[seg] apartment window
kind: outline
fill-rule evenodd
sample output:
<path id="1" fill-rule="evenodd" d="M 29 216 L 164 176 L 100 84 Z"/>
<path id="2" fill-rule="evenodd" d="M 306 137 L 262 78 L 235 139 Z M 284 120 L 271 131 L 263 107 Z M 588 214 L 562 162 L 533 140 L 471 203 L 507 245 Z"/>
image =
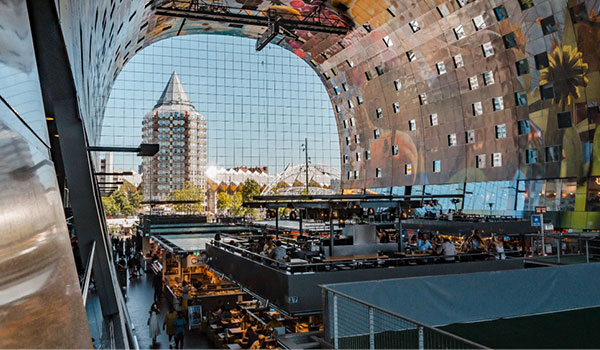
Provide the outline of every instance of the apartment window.
<path id="1" fill-rule="evenodd" d="M 493 110 L 496 111 L 500 111 L 504 109 L 503 97 L 501 95 L 500 97 L 496 97 L 492 99 L 493 103 Z"/>
<path id="2" fill-rule="evenodd" d="M 473 114 L 474 116 L 478 116 L 483 114 L 483 111 L 482 102 L 476 102 L 472 104 Z"/>
<path id="3" fill-rule="evenodd" d="M 361 160 L 361 156 L 359 152 L 358 151 L 355 155 L 355 158 L 357 162 L 360 162 Z"/>
<path id="4" fill-rule="evenodd" d="M 451 147 L 456 146 L 457 142 L 457 138 L 455 133 L 448 135 L 448 146 Z"/>
<path id="5" fill-rule="evenodd" d="M 374 129 L 374 139 L 379 139 L 380 137 L 380 133 L 379 129 Z"/>
<path id="6" fill-rule="evenodd" d="M 468 4 L 468 0 L 457 0 L 457 3 L 459 6 L 461 8 L 467 5 Z"/>
<path id="7" fill-rule="evenodd" d="M 354 172 L 354 179 L 359 179 L 359 172 L 360 171 L 356 170 Z"/>
<path id="8" fill-rule="evenodd" d="M 416 54 L 411 50 L 410 50 L 406 52 L 407 57 L 409 61 L 410 62 L 414 61 L 416 58 Z"/>
<path id="9" fill-rule="evenodd" d="M 530 8 L 534 6 L 533 0 L 518 0 L 518 1 L 520 5 L 521 10 L 523 11 Z"/>
<path id="10" fill-rule="evenodd" d="M 347 137 L 345 138 L 346 142 L 346 144 L 348 147 L 351 143 L 351 137 Z"/>
<path id="11" fill-rule="evenodd" d="M 491 42 L 487 42 L 483 44 L 482 43 L 483 56 L 485 57 L 489 57 L 493 55 L 494 55 L 494 50 Z"/>
<path id="12" fill-rule="evenodd" d="M 508 14 L 506 9 L 504 5 L 501 5 L 493 9 L 495 15 L 498 21 L 508 18 Z"/>
<path id="13" fill-rule="evenodd" d="M 371 26 L 367 23 L 363 24 L 363 26 L 368 33 L 372 31 L 372 30 Z"/>
<path id="14" fill-rule="evenodd" d="M 527 59 L 523 59 L 516 62 L 517 74 L 520 75 L 528 74 L 529 72 L 529 67 Z"/>
<path id="15" fill-rule="evenodd" d="M 459 68 L 464 66 L 464 62 L 461 54 L 460 54 L 453 56 L 453 58 L 454 64 L 456 68 Z"/>
<path id="16" fill-rule="evenodd" d="M 477 76 L 473 76 L 468 79 L 469 85 L 470 90 L 474 90 L 479 88 Z"/>
<path id="17" fill-rule="evenodd" d="M 395 102 L 393 105 L 393 109 L 394 113 L 398 113 L 400 109 L 400 107 L 399 102 Z"/>
<path id="18" fill-rule="evenodd" d="M 393 9 L 391 8 L 387 8 L 388 13 L 393 17 L 396 17 L 396 15 Z"/>
<path id="19" fill-rule="evenodd" d="M 556 23 L 554 18 L 552 15 L 541 20 L 542 32 L 543 30 L 544 35 L 547 35 L 553 33 L 557 31 Z"/>
<path id="20" fill-rule="evenodd" d="M 484 72 L 483 75 L 484 85 L 486 85 L 486 86 L 494 84 L 494 78 L 493 71 L 486 71 L 488 72 Z"/>
<path id="21" fill-rule="evenodd" d="M 348 87 L 347 83 L 342 83 L 342 88 L 344 91 L 348 91 Z"/>
<path id="22" fill-rule="evenodd" d="M 389 36 L 385 36 L 383 39 L 384 44 L 385 42 L 386 47 L 390 47 L 393 46 L 393 43 L 390 37 Z"/>
<path id="23" fill-rule="evenodd" d="M 351 68 L 355 67 L 354 66 L 354 64 L 352 60 L 346 60 L 347 65 Z"/>
<path id="24" fill-rule="evenodd" d="M 368 149 L 366 152 L 365 150 L 365 160 L 370 160 L 371 158 L 371 153 Z"/>
<path id="25" fill-rule="evenodd" d="M 382 118 L 383 116 L 382 110 L 381 108 L 377 108 L 376 111 L 376 115 L 378 119 Z"/>
<path id="26" fill-rule="evenodd" d="M 496 139 L 505 138 L 506 138 L 507 133 L 506 130 L 506 124 L 502 124 L 500 125 L 496 125 L 495 127 L 495 131 Z"/>
<path id="27" fill-rule="evenodd" d="M 442 18 L 448 16 L 450 13 L 445 3 L 444 3 L 437 7 L 438 12 Z"/>
<path id="28" fill-rule="evenodd" d="M 530 132 L 530 121 L 528 120 L 520 120 L 522 121 L 518 121 L 518 131 L 519 135 L 528 135 Z"/>
<path id="29" fill-rule="evenodd" d="M 492 167 L 501 167 L 502 165 L 502 154 L 500 153 L 493 153 L 492 156 Z"/>
<path id="30" fill-rule="evenodd" d="M 405 172 L 405 175 L 411 175 L 412 173 L 412 165 L 411 163 L 407 163 L 408 164 L 405 164 L 404 168 Z"/>
<path id="31" fill-rule="evenodd" d="M 352 117 L 350 119 L 350 126 L 353 127 L 355 126 L 355 119 L 356 118 Z"/>
<path id="32" fill-rule="evenodd" d="M 358 143 L 356 144 L 360 143 L 360 136 L 361 135 L 357 134 L 354 136 L 355 142 L 356 143 Z"/>
<path id="33" fill-rule="evenodd" d="M 565 111 L 567 112 L 563 112 L 557 113 L 557 117 L 558 127 L 561 128 L 567 128 L 572 126 L 572 122 L 571 113 L 570 111 Z"/>
<path id="34" fill-rule="evenodd" d="M 485 168 L 486 166 L 486 156 L 485 154 L 481 154 L 476 156 L 476 167 L 479 168 Z"/>
<path id="35" fill-rule="evenodd" d="M 334 68 L 331 68 L 331 70 L 334 75 L 335 76 L 339 75 L 338 74 L 337 68 L 336 67 L 332 67 Z"/>
<path id="36" fill-rule="evenodd" d="M 551 84 L 540 85 L 540 91 L 541 99 L 545 100 L 548 99 L 552 99 L 554 96 L 553 89 L 553 85 Z"/>
<path id="37" fill-rule="evenodd" d="M 520 92 L 515 92 L 515 95 L 516 105 L 519 106 L 527 105 L 528 104 L 527 97 L 527 93 L 524 91 L 518 91 Z"/>
<path id="38" fill-rule="evenodd" d="M 546 147 L 545 152 L 545 158 L 546 162 L 556 162 L 561 160 L 562 158 L 562 154 L 561 147 L 562 146 L 558 145 L 556 146 L 552 146 Z"/>
<path id="39" fill-rule="evenodd" d="M 546 52 L 542 52 L 542 53 L 535 55 L 534 58 L 537 71 L 538 70 L 539 70 L 549 67 L 549 63 L 548 56 Z"/>
<path id="40" fill-rule="evenodd" d="M 340 91 L 339 93 L 339 88 L 336 86 L 334 86 L 334 89 L 335 95 L 339 95 Z"/>
<path id="41" fill-rule="evenodd" d="M 455 37 L 456 35 L 457 40 L 460 40 L 466 36 L 464 29 L 462 25 L 459 25 L 453 29 L 454 31 Z"/>
<path id="42" fill-rule="evenodd" d="M 347 120 L 343 120 L 343 127 L 345 130 L 348 126 Z"/>
<path id="43" fill-rule="evenodd" d="M 466 143 L 469 144 L 475 143 L 475 131 L 473 130 L 468 130 L 465 132 L 466 138 Z"/>
<path id="44" fill-rule="evenodd" d="M 376 168 L 376 173 L 375 177 L 378 178 L 382 177 L 382 169 L 380 168 Z"/>
<path id="45" fill-rule="evenodd" d="M 349 156 L 346 154 L 344 154 L 344 164 L 348 163 L 349 159 Z"/>
<path id="46" fill-rule="evenodd" d="M 446 70 L 445 65 L 443 61 L 441 61 L 436 63 L 436 67 L 438 72 L 438 75 L 441 75 L 446 73 Z"/>
<path id="47" fill-rule="evenodd" d="M 436 160 L 434 161 L 433 162 L 433 172 L 436 173 L 440 173 L 441 171 L 441 160 Z"/>
<path id="48" fill-rule="evenodd" d="M 360 95 L 356 97 L 357 101 L 357 102 L 359 105 L 363 104 L 364 101 L 363 100 L 362 95 L 361 97 Z"/>
<path id="49" fill-rule="evenodd" d="M 478 31 L 486 28 L 486 25 L 482 15 L 481 17 L 481 15 L 474 17 L 472 20 L 476 30 Z"/>
<path id="50" fill-rule="evenodd" d="M 371 70 L 370 72 L 369 70 L 365 72 L 365 75 L 368 81 L 372 80 L 373 76 L 371 72 Z"/>
<path id="51" fill-rule="evenodd" d="M 414 33 L 418 32 L 421 28 L 419 25 L 417 20 L 412 20 L 414 21 L 409 22 L 409 25 L 411 29 L 413 32 Z"/>
<path id="52" fill-rule="evenodd" d="M 419 100 L 421 105 L 424 105 L 428 103 L 427 101 L 427 97 L 426 93 L 423 93 L 419 95 Z"/>
<path id="53" fill-rule="evenodd" d="M 396 80 L 395 79 L 394 84 L 396 91 L 400 91 L 402 87 L 402 85 L 400 81 L 401 80 Z"/>
<path id="54" fill-rule="evenodd" d="M 517 46 L 516 35 L 515 37 L 514 31 L 503 36 L 503 41 L 506 49 L 509 49 L 514 47 Z"/>
<path id="55" fill-rule="evenodd" d="M 536 149 L 527 149 L 526 152 L 526 163 L 529 164 L 533 164 L 538 162 L 538 150 Z"/>
<path id="56" fill-rule="evenodd" d="M 412 119 L 414 120 L 409 120 L 409 130 L 411 131 L 415 131 L 417 127 L 416 126 L 416 120 Z"/>
<path id="57" fill-rule="evenodd" d="M 335 109 L 337 113 L 338 111 L 338 114 L 341 110 L 341 107 L 339 105 L 335 105 Z"/>
<path id="58" fill-rule="evenodd" d="M 349 171 L 347 173 L 347 179 L 350 180 L 352 179 L 352 173 L 353 172 Z"/>
<path id="59" fill-rule="evenodd" d="M 353 100 L 348 100 L 347 102 L 348 104 L 348 106 L 351 110 L 354 106 L 354 105 L 352 101 Z"/>
<path id="60" fill-rule="evenodd" d="M 398 145 L 393 145 L 392 148 L 392 154 L 393 156 L 398 155 L 399 150 Z"/>
<path id="61" fill-rule="evenodd" d="M 376 71 L 379 76 L 383 75 L 384 73 L 384 66 L 382 65 L 378 65 L 380 66 L 376 66 Z"/>
<path id="62" fill-rule="evenodd" d="M 326 72 L 323 73 L 323 74 L 327 81 L 328 80 L 330 79 L 330 75 Z"/>
<path id="63" fill-rule="evenodd" d="M 434 126 L 438 125 L 438 114 L 436 113 L 429 115 L 430 123 L 431 124 L 429 125 Z"/>

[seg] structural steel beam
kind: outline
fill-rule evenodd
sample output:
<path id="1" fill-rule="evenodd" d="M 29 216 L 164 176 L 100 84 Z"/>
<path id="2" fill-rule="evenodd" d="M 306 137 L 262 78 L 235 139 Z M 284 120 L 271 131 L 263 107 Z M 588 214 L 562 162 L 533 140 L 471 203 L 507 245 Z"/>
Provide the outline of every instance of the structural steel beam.
<path id="1" fill-rule="evenodd" d="M 159 7 L 155 10 L 157 15 L 208 21 L 228 23 L 230 24 L 249 25 L 268 27 L 270 18 L 266 16 L 243 14 L 244 13 L 221 12 L 216 12 L 201 8 L 192 10 L 186 9 L 180 9 L 165 7 Z M 281 18 L 279 23 L 286 28 L 293 30 L 300 30 L 333 34 L 343 35 L 347 33 L 349 29 L 345 26 L 339 26 L 329 25 L 321 23 Z"/>
<path id="2" fill-rule="evenodd" d="M 46 115 L 54 118 L 58 132 L 64 170 L 71 196 L 74 224 L 83 265 L 87 264 L 88 255 L 95 240 L 96 244 L 93 272 L 96 286 L 100 299 L 103 315 L 117 320 L 116 335 L 116 347 L 127 348 L 126 328 L 124 321 L 124 310 L 120 298 L 115 268 L 112 261 L 112 254 L 106 228 L 98 189 L 93 174 L 93 166 L 87 148 L 88 144 L 83 123 L 80 117 L 75 85 L 68 55 L 54 0 L 27 0 L 32 34 L 32 39 L 37 61 L 37 65 Z"/>

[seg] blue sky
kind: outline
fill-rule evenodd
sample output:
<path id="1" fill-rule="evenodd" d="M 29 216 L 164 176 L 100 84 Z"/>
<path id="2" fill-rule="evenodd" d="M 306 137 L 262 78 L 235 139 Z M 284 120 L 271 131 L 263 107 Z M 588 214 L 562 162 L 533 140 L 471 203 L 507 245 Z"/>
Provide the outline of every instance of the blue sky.
<path id="1" fill-rule="evenodd" d="M 309 140 L 309 155 L 313 164 L 323 164 L 339 168 L 339 147 L 333 109 L 324 87 L 313 69 L 290 52 L 275 45 L 268 45 L 261 53 L 254 50 L 255 41 L 244 38 L 209 35 L 193 35 L 164 40 L 145 49 L 132 58 L 118 77 L 112 90 L 105 116 L 101 140 L 101 145 L 132 146 L 141 143 L 141 123 L 144 114 L 152 109 L 173 71 L 177 72 L 196 109 L 206 117 L 208 129 L 208 165 L 229 167 L 242 166 L 267 166 L 274 171 L 280 171 L 289 163 L 303 162 L 304 156 L 299 149 L 306 136 Z M 123 154 L 115 156 L 115 168 L 136 169 L 140 161 L 136 156 Z"/>

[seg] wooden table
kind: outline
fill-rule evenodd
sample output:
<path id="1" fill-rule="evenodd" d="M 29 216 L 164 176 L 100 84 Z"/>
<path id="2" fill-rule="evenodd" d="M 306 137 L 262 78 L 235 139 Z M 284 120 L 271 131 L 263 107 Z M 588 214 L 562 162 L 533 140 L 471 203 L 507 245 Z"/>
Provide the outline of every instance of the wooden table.
<path id="1" fill-rule="evenodd" d="M 341 261 L 360 260 L 368 260 L 385 259 L 389 257 L 385 255 L 371 254 L 360 254 L 358 255 L 352 255 L 336 256 L 328 257 L 324 259 L 323 258 L 323 262 L 337 262 Z"/>
<path id="2" fill-rule="evenodd" d="M 239 327 L 235 327 L 237 328 L 229 328 L 228 330 L 229 334 L 233 335 L 234 336 L 240 336 L 243 332 L 241 328 Z"/>
<path id="3" fill-rule="evenodd" d="M 394 252 L 394 256 L 401 257 L 411 258 L 411 257 L 415 258 L 420 257 L 426 257 L 435 256 L 430 253 L 416 253 L 408 254 L 400 252 Z"/>

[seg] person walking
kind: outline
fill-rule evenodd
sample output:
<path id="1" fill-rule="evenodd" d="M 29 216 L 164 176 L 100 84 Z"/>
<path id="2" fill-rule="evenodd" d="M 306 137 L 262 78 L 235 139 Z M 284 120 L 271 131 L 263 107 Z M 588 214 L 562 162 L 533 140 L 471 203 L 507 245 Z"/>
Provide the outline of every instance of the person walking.
<path id="1" fill-rule="evenodd" d="M 169 311 L 166 315 L 163 324 L 163 330 L 166 330 L 166 334 L 168 335 L 169 342 L 170 344 L 175 334 L 175 330 L 174 321 L 175 321 L 177 317 L 177 313 L 173 307 L 171 306 Z"/>
<path id="2" fill-rule="evenodd" d="M 161 331 L 159 323 L 159 316 L 160 312 L 155 302 L 151 307 L 149 312 L 150 314 L 148 321 L 149 331 L 149 335 L 152 340 L 152 345 L 156 345 L 156 339 L 160 333 Z"/>
<path id="3" fill-rule="evenodd" d="M 152 285 L 154 289 L 154 301 L 159 301 L 162 295 L 162 290 L 163 288 L 161 274 L 159 273 L 160 274 L 155 274 L 152 283 Z"/>
<path id="4" fill-rule="evenodd" d="M 184 341 L 186 320 L 185 321 L 184 315 L 182 311 L 177 312 L 177 317 L 173 322 L 175 330 L 175 348 L 178 349 L 183 349 L 183 343 Z"/>

